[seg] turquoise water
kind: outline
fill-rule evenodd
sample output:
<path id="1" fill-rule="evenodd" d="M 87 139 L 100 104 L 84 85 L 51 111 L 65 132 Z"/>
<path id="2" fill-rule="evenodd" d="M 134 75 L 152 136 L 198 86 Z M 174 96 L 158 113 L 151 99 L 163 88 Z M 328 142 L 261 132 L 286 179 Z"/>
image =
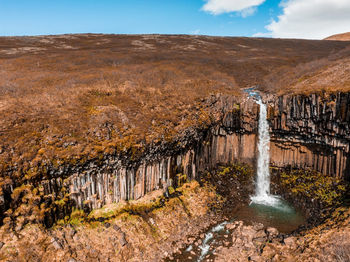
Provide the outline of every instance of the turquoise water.
<path id="1" fill-rule="evenodd" d="M 273 206 L 267 205 L 262 204 L 252 203 L 239 209 L 233 216 L 237 220 L 241 220 L 249 224 L 256 222 L 264 224 L 267 227 L 274 227 L 278 229 L 281 233 L 290 233 L 295 230 L 301 225 L 305 223 L 305 218 L 302 213 L 292 207 L 292 206 L 282 199 L 278 199 L 280 200 Z"/>

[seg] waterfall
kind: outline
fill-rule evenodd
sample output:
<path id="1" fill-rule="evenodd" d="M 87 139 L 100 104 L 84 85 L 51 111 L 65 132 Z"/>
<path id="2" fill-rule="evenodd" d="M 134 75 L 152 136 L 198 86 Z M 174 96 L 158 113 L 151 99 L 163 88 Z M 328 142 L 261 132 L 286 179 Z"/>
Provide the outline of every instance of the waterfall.
<path id="1" fill-rule="evenodd" d="M 258 162 L 257 166 L 256 189 L 256 193 L 251 199 L 253 203 L 268 205 L 275 205 L 279 201 L 278 197 L 270 194 L 270 173 L 269 169 L 270 157 L 270 142 L 269 125 L 267 119 L 267 108 L 260 96 L 256 102 L 260 105 L 259 123 L 258 130 L 259 134 L 258 141 Z"/>
<path id="2" fill-rule="evenodd" d="M 267 111 L 266 106 L 260 98 L 257 102 L 260 106 L 259 125 L 258 130 L 259 134 L 258 149 L 258 166 L 257 170 L 256 193 L 257 196 L 266 196 L 270 194 L 270 175 L 269 171 L 270 155 L 270 141 L 269 126 L 267 120 Z"/>

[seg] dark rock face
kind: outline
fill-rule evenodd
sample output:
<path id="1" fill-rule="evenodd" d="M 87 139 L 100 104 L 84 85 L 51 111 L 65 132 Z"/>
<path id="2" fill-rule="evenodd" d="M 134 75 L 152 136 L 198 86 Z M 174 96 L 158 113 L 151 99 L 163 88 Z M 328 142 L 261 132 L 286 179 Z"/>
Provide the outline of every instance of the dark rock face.
<path id="1" fill-rule="evenodd" d="M 283 96 L 272 102 L 269 108 L 269 116 L 271 123 L 271 164 L 275 166 L 282 167 L 289 165 L 293 167 L 306 168 L 310 168 L 325 174 L 330 174 L 339 178 L 344 178 L 349 180 L 350 163 L 349 152 L 350 130 L 350 94 L 339 93 L 335 95 L 314 95 Z"/>
<path id="2" fill-rule="evenodd" d="M 256 103 L 250 99 L 243 101 L 238 105 L 231 98 L 226 98 L 218 104 L 225 112 L 222 122 L 211 128 L 189 149 L 178 154 L 165 156 L 157 161 L 143 162 L 135 167 L 128 168 L 121 165 L 110 173 L 100 172 L 97 167 L 83 173 L 75 174 L 67 179 L 72 197 L 80 208 L 86 203 L 92 208 L 98 208 L 105 204 L 122 200 L 139 198 L 148 192 L 166 186 L 177 186 L 177 179 L 179 174 L 186 175 L 186 179 L 199 179 L 201 172 L 212 168 L 218 163 L 225 163 L 238 161 L 254 164 L 256 157 L 258 114 L 259 109 Z M 327 96 L 315 95 L 282 96 L 269 102 L 269 118 L 271 125 L 271 166 L 286 167 L 312 168 L 322 173 L 348 179 L 350 167 L 349 149 L 350 133 L 350 94 L 340 94 Z"/>
<path id="3" fill-rule="evenodd" d="M 232 97 L 216 97 L 213 106 L 215 110 L 222 113 L 221 121 L 207 130 L 190 130 L 178 143 L 182 147 L 150 148 L 144 156 L 137 163 L 127 164 L 127 160 L 112 156 L 106 156 L 103 160 L 89 163 L 84 166 L 65 167 L 59 168 L 57 172 L 51 171 L 53 179 L 41 181 L 45 194 L 59 197 L 60 190 L 63 186 L 68 189 L 71 199 L 76 207 L 91 209 L 99 208 L 106 204 L 123 200 L 137 199 L 149 192 L 157 189 L 178 186 L 181 179 L 191 180 L 200 178 L 201 173 L 214 167 L 219 163 L 240 162 L 255 164 L 256 154 L 258 115 L 259 107 L 251 98 L 238 102 Z M 268 98 L 268 117 L 270 122 L 271 144 L 271 165 L 282 168 L 287 166 L 303 168 L 309 168 L 341 178 L 349 179 L 350 171 L 349 143 L 350 139 L 350 94 L 340 93 L 328 96 L 320 94 L 274 97 Z M 4 210 L 10 199 L 4 200 L 0 199 L 0 203 Z"/>
<path id="4" fill-rule="evenodd" d="M 182 145 L 180 149 L 175 147 L 161 148 L 156 149 L 150 148 L 147 153 L 140 161 L 129 164 L 125 160 L 110 156 L 99 162 L 90 162 L 87 166 L 67 167 L 60 168 L 59 174 L 53 175 L 53 179 L 41 181 L 45 194 L 58 194 L 61 187 L 67 188 L 71 198 L 77 207 L 92 209 L 99 208 L 106 204 L 123 200 L 138 199 L 150 191 L 162 189 L 166 191 L 168 187 L 177 187 L 182 179 L 188 180 L 199 179 L 202 172 L 216 166 L 217 163 L 225 163 L 239 161 L 253 163 L 255 158 L 257 118 L 258 108 L 254 101 L 249 100 L 240 105 L 231 97 L 218 97 L 214 109 L 224 113 L 220 123 L 204 131 L 191 131 L 177 143 Z"/>
<path id="5" fill-rule="evenodd" d="M 86 203 L 92 209 L 101 207 L 106 204 L 122 200 L 137 199 L 151 191 L 171 186 L 174 187 L 178 186 L 180 177 L 185 175 L 187 180 L 199 179 L 201 173 L 214 167 L 219 163 L 226 163 L 238 161 L 243 162 L 254 163 L 255 159 L 257 118 L 256 117 L 258 108 L 253 101 L 247 101 L 243 104 L 243 109 L 232 109 L 235 105 L 233 100 L 228 99 L 222 106 L 227 112 L 224 116 L 222 122 L 218 125 L 211 128 L 190 148 L 179 153 L 162 157 L 154 161 L 141 161 L 139 165 L 131 167 L 126 167 L 119 163 L 116 169 L 111 172 L 104 172 L 96 167 L 88 171 L 70 176 L 65 182 L 68 187 L 72 198 L 78 206 L 82 208 Z M 243 112 L 249 112 L 247 115 Z"/>

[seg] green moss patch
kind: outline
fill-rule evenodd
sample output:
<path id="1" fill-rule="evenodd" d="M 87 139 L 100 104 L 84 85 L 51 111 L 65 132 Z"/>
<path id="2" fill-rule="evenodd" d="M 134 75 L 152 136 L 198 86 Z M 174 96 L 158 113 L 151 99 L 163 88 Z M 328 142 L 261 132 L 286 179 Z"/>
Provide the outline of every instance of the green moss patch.
<path id="1" fill-rule="evenodd" d="M 310 170 L 293 169 L 288 171 L 282 171 L 278 173 L 278 178 L 280 186 L 291 195 L 294 199 L 306 199 L 310 201 L 319 208 L 324 209 L 322 208 L 336 207 L 342 204 L 347 190 L 348 185 L 340 179 L 327 175 L 322 174 L 316 171 Z"/>

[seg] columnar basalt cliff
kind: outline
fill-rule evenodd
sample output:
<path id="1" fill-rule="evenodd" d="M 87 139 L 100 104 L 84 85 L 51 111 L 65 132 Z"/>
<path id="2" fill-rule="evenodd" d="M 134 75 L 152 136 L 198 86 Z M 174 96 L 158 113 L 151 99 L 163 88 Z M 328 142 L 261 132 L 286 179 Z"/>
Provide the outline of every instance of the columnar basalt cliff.
<path id="1" fill-rule="evenodd" d="M 240 162 L 255 164 L 256 154 L 258 114 L 259 107 L 252 98 L 248 98 L 238 101 L 234 98 L 229 96 L 217 96 L 213 103 L 213 111 L 221 113 L 220 120 L 214 125 L 205 130 L 198 130 L 191 132 L 180 140 L 161 148 L 149 148 L 141 158 L 136 161 L 122 160 L 116 156 L 105 156 L 97 161 L 92 161 L 83 165 L 67 166 L 49 170 L 52 178 L 39 182 L 44 194 L 59 200 L 68 197 L 71 205 L 79 208 L 92 209 L 99 208 L 106 204 L 123 200 L 137 199 L 149 192 L 158 189 L 178 186 L 182 180 L 200 179 L 202 173 L 214 167 L 219 163 Z M 350 129 L 350 94 L 339 93 L 330 95 L 320 94 L 273 97 L 267 97 L 271 137 L 271 165 L 276 167 L 283 168 L 287 166 L 312 169 L 341 178 L 349 179 L 350 161 L 349 153 Z M 4 211 L 13 205 L 10 195 L 14 188 L 9 186 L 4 189 L 5 197 L 2 201 L 2 207 Z M 65 214 L 55 214 L 60 217 Z"/>
<path id="2" fill-rule="evenodd" d="M 320 94 L 289 96 L 283 96 L 273 101 L 269 109 L 269 115 L 271 123 L 272 138 L 271 153 L 271 161 L 273 166 L 283 167 L 289 165 L 293 167 L 306 168 L 310 168 L 325 174 L 330 174 L 339 178 L 349 179 L 350 171 L 349 145 L 350 137 L 350 93 L 338 93 L 336 94 Z"/>
<path id="3" fill-rule="evenodd" d="M 183 138 L 183 141 L 176 143 L 187 145 L 179 148 L 168 146 L 161 154 L 154 149 L 149 149 L 143 158 L 135 162 L 122 161 L 115 157 L 110 156 L 98 163 L 92 162 L 86 166 L 66 170 L 74 173 L 70 175 L 63 171 L 60 177 L 42 182 L 45 194 L 57 194 L 62 186 L 68 189 L 70 198 L 77 207 L 93 209 L 102 207 L 103 205 L 122 200 L 138 199 L 147 193 L 161 188 L 165 190 L 169 187 L 176 187 L 184 180 L 199 179 L 201 173 L 214 167 L 219 163 L 226 163 L 239 161 L 251 163 L 255 162 L 256 131 L 258 106 L 251 99 L 239 105 L 233 97 L 217 97 L 215 104 L 215 111 L 223 112 L 222 117 L 218 124 L 211 127 L 207 130 L 198 130 L 196 134 L 189 132 L 189 137 Z M 62 176 L 67 177 L 63 182 Z"/>

